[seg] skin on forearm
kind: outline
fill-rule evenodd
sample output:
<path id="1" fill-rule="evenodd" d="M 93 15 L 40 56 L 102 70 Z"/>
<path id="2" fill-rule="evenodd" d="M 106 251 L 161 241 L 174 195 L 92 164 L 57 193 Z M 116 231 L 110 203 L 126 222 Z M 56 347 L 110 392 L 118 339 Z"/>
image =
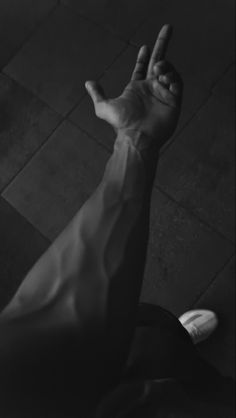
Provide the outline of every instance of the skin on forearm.
<path id="1" fill-rule="evenodd" d="M 75 294 L 75 299 L 79 298 L 80 291 L 84 291 L 86 286 L 90 291 L 89 281 L 92 286 L 99 276 L 112 277 L 122 263 L 127 242 L 135 225 L 141 216 L 143 209 L 150 200 L 151 189 L 144 163 L 138 151 L 132 144 L 131 139 L 122 135 L 116 141 L 113 154 L 108 162 L 102 181 L 96 191 L 83 206 L 75 217 L 33 268 L 27 276 L 13 299 L 2 314 L 2 318 L 8 318 L 31 312 L 42 308 L 58 298 L 63 292 L 67 296 L 71 288 Z M 95 277 L 89 278 L 92 270 L 97 273 Z M 83 279 L 84 275 L 89 276 L 87 280 Z"/>
<path id="2" fill-rule="evenodd" d="M 22 320 L 16 322 L 17 330 L 22 324 L 22 331 L 26 329 L 30 338 L 30 329 L 44 329 L 65 328 L 74 325 L 77 332 L 84 330 L 103 340 L 107 358 L 115 366 L 121 365 L 125 358 L 135 325 L 135 317 L 144 271 L 148 238 L 150 201 L 152 185 L 146 164 L 128 136 L 122 134 L 117 138 L 113 154 L 108 162 L 102 181 L 95 192 L 45 254 L 30 272 L 15 296 L 2 315 L 2 322 L 10 319 L 14 329 L 14 317 Z"/>
<path id="3" fill-rule="evenodd" d="M 31 382 L 36 383 L 36 400 L 44 392 L 47 400 L 55 396 L 52 408 L 58 418 L 65 415 L 59 404 L 67 396 L 72 395 L 72 405 L 74 398 L 78 417 L 78 394 L 80 394 L 80 415 L 85 417 L 99 398 L 107 384 L 116 374 L 120 376 L 121 369 L 124 364 L 135 326 L 135 318 L 144 272 L 149 231 L 150 197 L 156 169 L 159 148 L 173 130 L 179 113 L 173 91 L 174 87 L 176 93 L 176 78 L 172 72 L 167 86 L 161 85 L 159 76 L 174 70 L 163 63 L 171 29 L 166 26 L 160 32 L 151 57 L 147 47 L 141 48 L 131 81 L 120 97 L 113 100 L 106 100 L 101 89 L 90 83 L 86 85 L 94 103 L 97 115 L 112 125 L 119 133 L 113 154 L 107 165 L 103 179 L 100 185 L 63 232 L 28 274 L 15 296 L 0 317 L 0 332 L 3 337 L 0 341 L 0 364 L 6 372 L 3 382 L 9 381 L 9 399 L 13 400 L 13 393 L 11 389 L 12 377 L 8 370 L 10 365 L 16 377 L 16 394 L 21 397 L 24 392 L 27 406 L 32 391 Z M 67 417 L 71 400 L 66 399 L 64 403 Z M 41 399 L 33 405 L 44 405 Z M 6 402 L 7 410 L 11 402 Z"/>

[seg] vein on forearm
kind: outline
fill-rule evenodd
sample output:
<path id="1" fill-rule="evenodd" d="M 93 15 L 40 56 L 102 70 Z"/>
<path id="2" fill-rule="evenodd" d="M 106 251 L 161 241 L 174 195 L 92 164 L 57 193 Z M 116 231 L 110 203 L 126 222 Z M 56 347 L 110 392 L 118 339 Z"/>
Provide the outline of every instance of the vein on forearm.
<path id="1" fill-rule="evenodd" d="M 93 311 L 92 306 L 97 309 L 99 302 L 101 310 L 105 314 L 110 281 L 125 261 L 127 244 L 134 227 L 140 217 L 144 206 L 146 178 L 142 160 L 136 149 L 129 143 L 121 142 L 115 148 L 112 156 L 108 163 L 101 183 L 93 195 L 84 205 L 73 223 L 74 232 L 73 236 L 78 239 L 73 238 L 71 244 L 73 251 L 67 252 L 70 258 L 74 254 L 73 260 L 77 260 L 78 273 L 73 278 L 78 282 L 73 285 L 77 288 L 77 309 L 83 309 Z M 73 263 L 67 261 L 61 264 L 63 271 L 66 265 L 72 267 Z M 135 260 L 130 260 L 130 267 Z M 80 255 L 78 260 L 78 252 Z"/>
<path id="2" fill-rule="evenodd" d="M 130 141 L 119 137 L 115 145 L 114 151 L 107 165 L 102 181 L 95 192 L 45 254 L 29 273 L 6 312 L 7 315 L 14 316 L 24 311 L 25 313 L 37 310 L 42 310 L 52 302 L 55 306 L 59 306 L 55 301 L 59 300 L 62 294 L 61 314 L 57 313 L 56 317 L 58 322 L 70 312 L 76 320 L 80 319 L 106 316 L 109 293 L 111 285 L 112 278 L 117 277 L 122 269 L 122 277 L 129 275 L 129 284 L 136 273 L 137 258 L 142 258 L 139 249 L 148 216 L 148 208 L 143 212 L 151 195 L 147 191 L 149 187 L 143 162 L 139 154 Z M 135 255 L 127 261 L 127 250 L 131 240 Z M 129 293 L 127 281 L 126 286 Z"/>

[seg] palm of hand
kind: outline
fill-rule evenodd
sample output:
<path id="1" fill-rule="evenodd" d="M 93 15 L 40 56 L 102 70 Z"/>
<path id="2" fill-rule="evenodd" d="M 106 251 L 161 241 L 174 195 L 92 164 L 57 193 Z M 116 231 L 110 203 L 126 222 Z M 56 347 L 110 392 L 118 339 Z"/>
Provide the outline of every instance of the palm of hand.
<path id="1" fill-rule="evenodd" d="M 145 80 L 143 81 L 133 81 L 127 86 L 122 95 L 118 98 L 109 100 L 106 112 L 103 116 L 104 119 L 114 127 L 117 131 L 122 130 L 130 130 L 142 132 L 147 136 L 152 138 L 156 131 L 158 134 L 158 140 L 162 142 L 162 136 L 171 136 L 177 124 L 179 113 L 179 108 L 174 96 L 168 95 L 163 96 L 161 90 L 153 89 L 152 80 Z"/>
<path id="2" fill-rule="evenodd" d="M 149 139 L 144 140 L 144 147 L 146 148 L 155 141 L 158 147 L 161 147 L 165 141 L 169 139 L 176 127 L 180 112 L 180 107 L 182 91 L 182 85 L 181 80 L 174 68 L 163 60 L 171 34 L 171 29 L 169 25 L 165 25 L 160 32 L 151 57 L 147 46 L 142 47 L 139 53 L 136 65 L 130 82 L 120 97 L 113 99 L 106 99 L 102 88 L 94 82 L 88 82 L 86 86 L 95 106 L 96 115 L 111 124 L 116 131 L 131 132 L 142 136 Z"/>

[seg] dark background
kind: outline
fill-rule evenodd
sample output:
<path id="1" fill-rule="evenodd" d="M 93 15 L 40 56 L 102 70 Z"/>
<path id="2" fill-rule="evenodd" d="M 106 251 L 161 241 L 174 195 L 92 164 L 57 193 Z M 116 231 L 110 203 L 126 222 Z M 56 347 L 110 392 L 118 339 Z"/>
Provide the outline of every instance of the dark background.
<path id="1" fill-rule="evenodd" d="M 129 79 L 139 46 L 147 42 L 151 47 L 163 23 L 172 23 L 176 32 L 167 57 L 174 63 L 184 79 L 185 91 L 182 116 L 176 134 L 162 152 L 153 194 L 151 234 L 148 262 L 141 300 L 161 305 L 178 315 L 194 307 L 216 309 L 221 324 L 213 337 L 198 347 L 203 355 L 226 375 L 234 375 L 235 326 L 234 241 L 234 93 L 234 0 L 228 0 L 25 0 L 0 0 L 0 261 L 0 308 L 4 307 L 31 266 L 72 217 L 99 182 L 106 162 L 111 152 L 114 136 L 110 128 L 95 118 L 93 108 L 84 88 L 86 79 L 99 79 L 109 95 L 119 94 Z"/>

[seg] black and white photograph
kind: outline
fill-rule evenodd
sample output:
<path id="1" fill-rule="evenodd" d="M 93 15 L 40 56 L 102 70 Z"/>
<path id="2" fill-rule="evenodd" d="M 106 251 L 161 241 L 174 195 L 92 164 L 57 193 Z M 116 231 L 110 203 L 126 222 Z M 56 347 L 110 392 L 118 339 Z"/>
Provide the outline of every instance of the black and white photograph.
<path id="1" fill-rule="evenodd" d="M 0 0 L 0 418 L 235 418 L 235 89 L 235 0 Z"/>

